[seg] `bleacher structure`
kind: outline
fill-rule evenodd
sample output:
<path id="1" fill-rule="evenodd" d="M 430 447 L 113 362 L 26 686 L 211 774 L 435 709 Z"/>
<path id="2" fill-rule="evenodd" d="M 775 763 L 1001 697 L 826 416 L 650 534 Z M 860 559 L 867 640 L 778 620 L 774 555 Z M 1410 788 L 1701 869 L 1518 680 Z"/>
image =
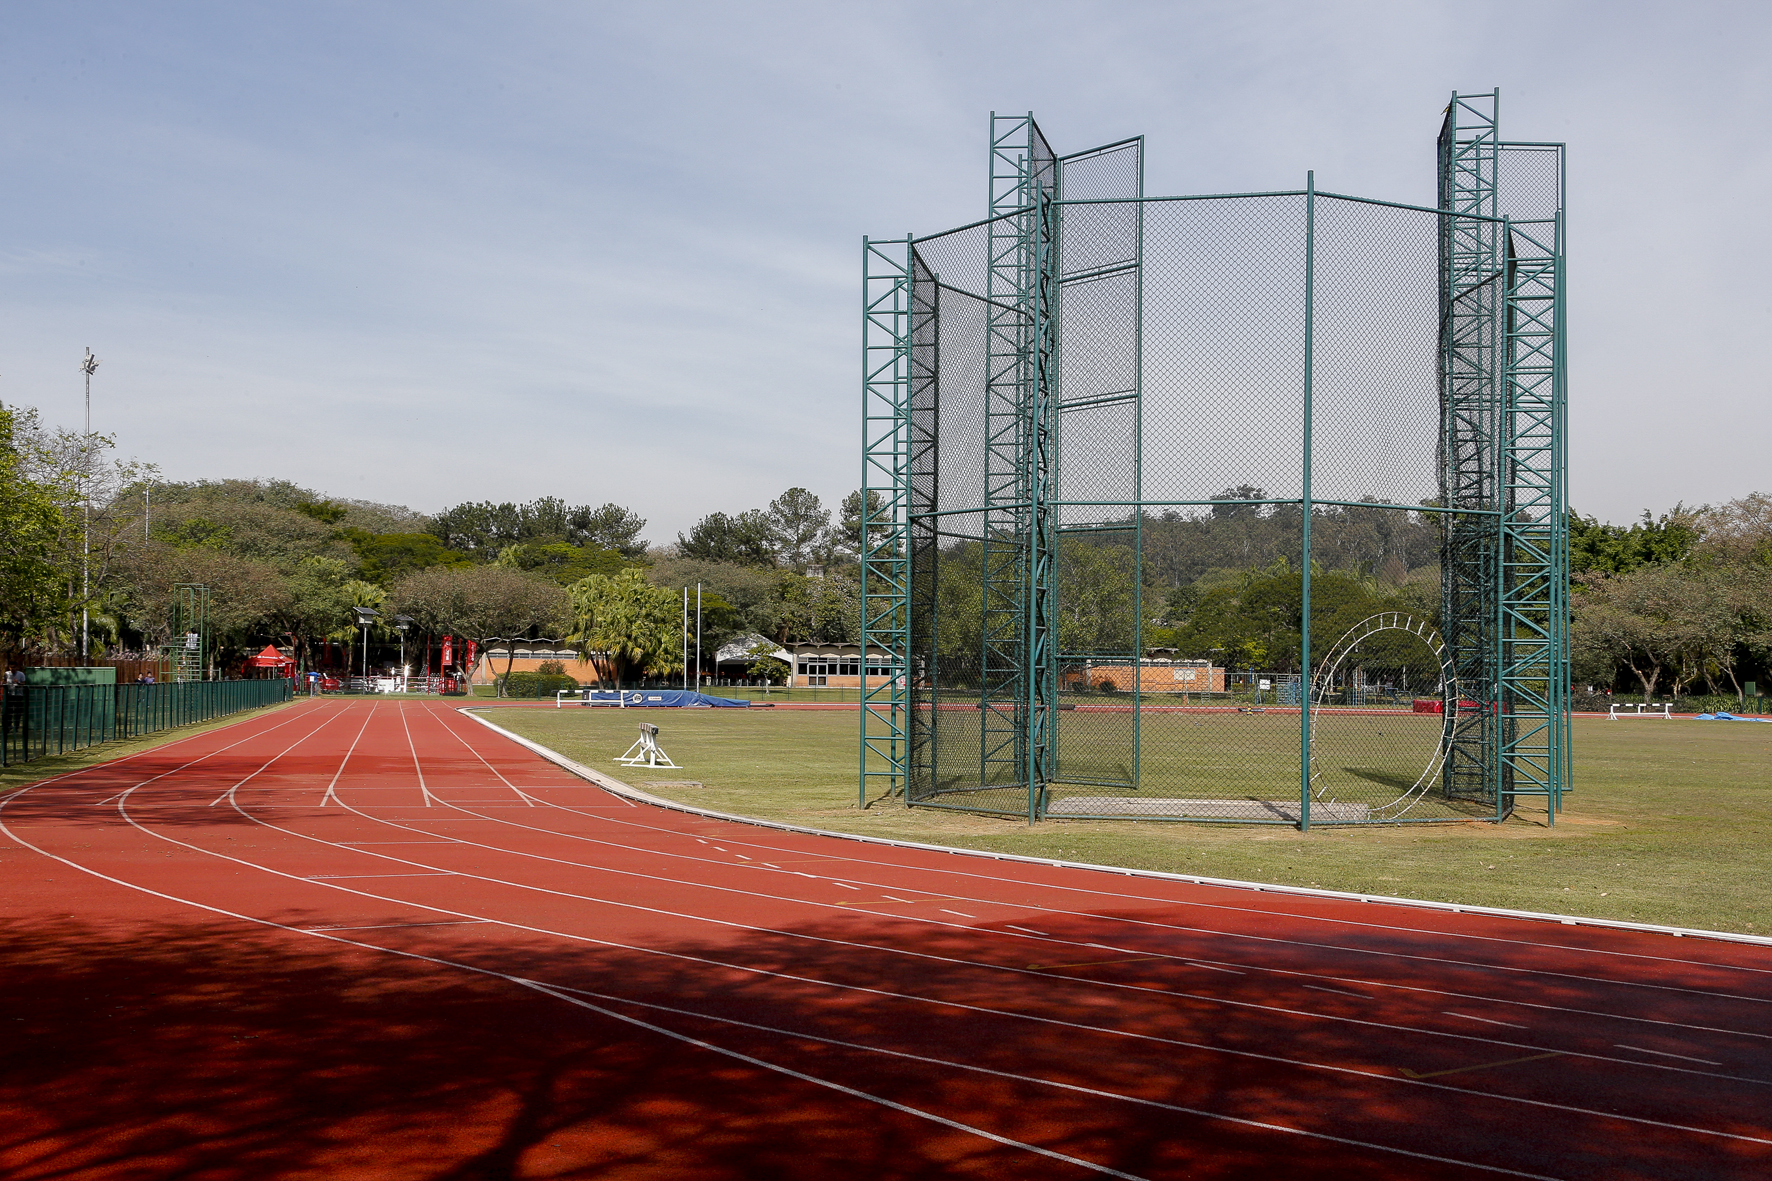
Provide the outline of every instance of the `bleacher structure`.
<path id="1" fill-rule="evenodd" d="M 864 241 L 864 396 L 863 646 L 890 654 L 892 674 L 864 690 L 859 798 L 1018 816 L 1091 816 L 1312 824 L 1506 818 L 1523 797 L 1537 797 L 1553 819 L 1568 786 L 1563 144 L 1502 140 L 1498 92 L 1453 95 L 1439 131 L 1435 208 L 1303 189 L 1184 197 L 1146 197 L 1141 136 L 1070 154 L 1053 150 L 1032 114 L 991 115 L 987 216 L 951 231 Z M 1182 666 L 1205 668 L 1209 693 L 1179 692 Z M 1163 632 L 1210 650 L 1157 650 L 1151 636 Z M 1201 620 L 1232 601 L 1252 624 Z"/>

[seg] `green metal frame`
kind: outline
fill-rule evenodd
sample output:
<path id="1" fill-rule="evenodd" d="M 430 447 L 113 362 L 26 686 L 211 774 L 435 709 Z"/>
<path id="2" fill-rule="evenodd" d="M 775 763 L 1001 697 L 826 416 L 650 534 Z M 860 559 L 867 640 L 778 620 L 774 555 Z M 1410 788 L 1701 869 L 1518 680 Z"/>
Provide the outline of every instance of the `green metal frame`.
<path id="1" fill-rule="evenodd" d="M 1052 197 L 1058 180 L 1056 162 L 1032 115 L 992 115 L 990 121 L 988 268 L 986 291 L 985 483 L 982 558 L 982 626 L 979 683 L 980 784 L 1027 785 L 1029 819 L 1036 817 L 1048 751 L 1046 718 L 1040 716 L 1042 668 L 1037 639 L 1049 618 L 1040 594 L 1050 588 L 1050 561 L 1039 511 L 1046 470 L 1037 387 L 1049 374 L 1039 354 L 1050 335 L 1040 323 L 1040 273 L 1048 263 Z"/>
<path id="2" fill-rule="evenodd" d="M 1447 702 L 1452 744 L 1444 775 L 1449 795 L 1493 801 L 1498 819 L 1510 814 L 1520 796 L 1543 796 L 1553 824 L 1568 783 L 1568 583 L 1563 286 L 1564 145 L 1504 143 L 1499 134 L 1499 90 L 1477 95 L 1452 94 L 1439 141 L 1439 206 L 1449 214 L 1442 222 L 1442 502 L 1451 512 L 1444 518 L 1442 623 L 1462 690 Z M 1551 216 L 1515 220 L 1504 216 L 1512 195 L 1502 190 L 1502 166 L 1511 153 L 1553 153 L 1555 190 Z"/>
<path id="3" fill-rule="evenodd" d="M 1058 158 L 1030 115 L 991 115 L 989 219 L 970 228 L 984 233 L 984 481 L 981 507 L 941 508 L 938 496 L 941 280 L 918 255 L 918 237 L 864 241 L 863 463 L 862 640 L 865 652 L 885 654 L 894 674 L 863 690 L 859 802 L 896 794 L 910 802 L 1002 812 L 1003 805 L 939 803 L 943 785 L 913 780 L 933 766 L 934 717 L 944 691 L 934 630 L 940 520 L 949 512 L 981 515 L 978 780 L 967 788 L 1025 789 L 1028 821 L 1046 815 L 1050 784 L 1108 782 L 1064 777 L 1059 752 L 1059 665 L 1081 654 L 1058 651 L 1058 541 L 1067 532 L 1132 531 L 1135 562 L 1143 562 L 1143 210 L 1145 198 L 1141 141 L 1134 195 L 1068 200 L 1062 190 L 1067 164 L 1120 145 Z M 1440 221 L 1440 503 L 1426 509 L 1442 523 L 1442 632 L 1456 688 L 1447 704 L 1444 788 L 1452 798 L 1493 803 L 1497 820 L 1508 816 L 1519 796 L 1545 796 L 1553 821 L 1569 783 L 1563 145 L 1504 143 L 1498 136 L 1499 91 L 1451 98 L 1437 147 Z M 1064 287 L 1128 265 L 1136 270 L 1133 387 L 1067 398 L 1060 370 Z M 1088 516 L 1067 527 L 1059 513 L 1091 505 L 1127 509 L 1126 501 L 1070 499 L 1059 483 L 1066 411 L 1132 401 L 1133 512 L 1129 521 Z M 1302 607 L 1310 619 L 1313 509 L 1353 502 L 1314 499 L 1312 482 L 1312 373 L 1318 190 L 1312 173 L 1300 192 L 1235 196 L 1300 196 L 1305 204 L 1303 455 L 1301 498 L 1301 517 Z M 1068 274 L 1062 260 L 1064 209 L 1098 201 L 1133 201 L 1137 240 L 1127 261 Z M 1509 152 L 1555 152 L 1555 207 L 1549 216 L 1512 216 L 1501 182 Z M 1312 709 L 1300 710 L 1300 828 L 1312 826 Z M 1131 781 L 1111 785 L 1139 788 L 1141 683 L 1134 681 Z M 1302 686 L 1311 679 L 1310 627 L 1302 630 Z"/>
<path id="4" fill-rule="evenodd" d="M 210 652 L 210 589 L 203 584 L 175 584 L 177 640 L 163 649 L 172 665 L 174 680 L 180 682 L 203 681 L 206 677 L 206 660 Z M 193 632 L 199 636 L 198 648 L 187 648 L 185 636 Z"/>
<path id="5" fill-rule="evenodd" d="M 1441 220 L 1441 390 L 1440 499 L 1450 512 L 1443 517 L 1442 578 L 1442 631 L 1451 652 L 1460 692 L 1447 701 L 1450 748 L 1444 772 L 1448 794 L 1505 806 L 1504 773 L 1498 750 L 1497 644 L 1500 553 L 1501 359 L 1498 341 L 1503 223 L 1498 219 L 1498 92 L 1452 96 L 1438 141 L 1439 207 L 1450 215 Z"/>
<path id="6" fill-rule="evenodd" d="M 1522 796 L 1543 796 L 1553 824 L 1568 780 L 1568 581 L 1564 371 L 1562 146 L 1511 148 L 1501 149 L 1556 152 L 1557 196 L 1551 218 L 1507 221 L 1504 232 L 1505 267 L 1504 348 L 1505 432 L 1502 473 L 1505 503 L 1502 525 L 1498 637 L 1498 697 L 1502 705 L 1501 758 L 1506 804 Z"/>
<path id="7" fill-rule="evenodd" d="M 1135 283 L 1129 388 L 1074 395 L 1062 371 L 1055 420 L 1057 435 L 1057 475 L 1051 486 L 1053 508 L 1081 507 L 1063 487 L 1066 414 L 1129 404 L 1132 416 L 1132 500 L 1143 502 L 1143 305 L 1144 141 L 1141 135 L 1058 157 L 1058 187 L 1061 211 L 1065 206 L 1064 180 L 1068 170 L 1094 158 L 1125 151 L 1135 152 L 1136 164 L 1130 190 L 1121 196 L 1138 201 L 1128 257 L 1105 261 L 1091 256 L 1089 265 L 1074 269 L 1066 267 L 1061 248 L 1058 278 L 1061 294 L 1060 323 L 1063 319 L 1063 295 L 1077 286 L 1105 281 L 1130 273 Z M 1128 775 L 1117 778 L 1074 774 L 1065 766 L 1063 737 L 1064 715 L 1055 708 L 1050 712 L 1052 771 L 1048 783 L 1139 789 L 1143 723 L 1142 661 L 1135 630 L 1134 646 L 1131 652 L 1058 651 L 1055 664 L 1060 668 L 1093 659 L 1129 660 L 1133 667 L 1131 756 Z M 1143 513 L 1136 513 L 1131 528 L 1134 563 L 1134 620 L 1143 620 Z M 1095 532 L 1125 533 L 1125 526 L 1118 522 L 1057 524 L 1058 536 Z M 1055 591 L 1053 617 L 1063 608 Z M 1046 793 L 1042 793 L 1042 816 Z"/>
<path id="8" fill-rule="evenodd" d="M 893 673 L 884 684 L 870 684 L 864 675 L 861 698 L 859 804 L 867 806 L 872 788 L 887 796 L 905 794 L 909 772 L 910 592 L 909 479 L 911 414 L 911 248 L 909 235 L 899 239 L 863 239 L 863 441 L 861 559 L 861 640 L 864 671 L 870 654 L 883 653 Z"/>

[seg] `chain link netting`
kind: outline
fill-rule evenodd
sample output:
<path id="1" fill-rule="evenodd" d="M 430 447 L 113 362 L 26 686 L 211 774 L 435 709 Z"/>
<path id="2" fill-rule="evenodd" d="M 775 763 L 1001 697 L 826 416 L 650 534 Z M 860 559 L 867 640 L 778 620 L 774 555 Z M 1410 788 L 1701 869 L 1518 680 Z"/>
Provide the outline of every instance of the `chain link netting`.
<path id="1" fill-rule="evenodd" d="M 1016 815 L 1176 818 L 1298 823 L 1306 789 L 1313 823 L 1455 818 L 1481 808 L 1448 795 L 1443 766 L 1463 698 L 1440 626 L 1447 438 L 1442 365 L 1442 215 L 1426 210 L 1317 195 L 1293 194 L 1170 200 L 1112 200 L 1136 183 L 1136 153 L 1113 149 L 1065 163 L 1051 242 L 1028 210 L 915 242 L 912 276 L 910 802 Z M 1057 288 L 1053 387 L 1039 412 L 1025 401 L 1039 343 L 1036 308 L 990 286 L 1008 240 L 1029 261 L 1050 250 Z M 1050 679 L 1002 677 L 991 661 L 1035 647 L 1039 612 L 1051 614 Z M 1307 268 L 1311 283 L 1310 415 L 1306 415 Z M 1037 486 L 1052 508 L 1044 518 L 1030 506 Z M 1050 592 L 1040 591 L 1040 562 L 1050 562 Z"/>

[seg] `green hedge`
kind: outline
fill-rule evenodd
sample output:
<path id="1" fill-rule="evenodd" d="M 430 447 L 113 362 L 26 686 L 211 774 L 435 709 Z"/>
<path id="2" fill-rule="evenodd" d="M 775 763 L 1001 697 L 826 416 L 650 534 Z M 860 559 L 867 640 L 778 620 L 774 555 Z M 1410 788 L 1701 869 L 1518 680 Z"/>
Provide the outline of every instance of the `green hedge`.
<path id="1" fill-rule="evenodd" d="M 502 679 L 504 695 L 513 698 L 533 698 L 554 697 L 558 691 L 565 689 L 577 689 L 578 683 L 573 677 L 562 675 L 551 675 L 529 672 L 515 672 Z"/>

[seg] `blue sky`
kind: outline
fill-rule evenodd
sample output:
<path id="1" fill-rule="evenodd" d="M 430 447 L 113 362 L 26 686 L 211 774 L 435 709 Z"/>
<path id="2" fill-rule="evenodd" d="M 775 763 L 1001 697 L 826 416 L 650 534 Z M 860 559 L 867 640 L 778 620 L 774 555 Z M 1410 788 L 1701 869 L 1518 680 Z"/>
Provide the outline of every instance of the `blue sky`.
<path id="1" fill-rule="evenodd" d="M 0 398 L 78 424 L 84 346 L 104 358 L 94 386 L 94 424 L 175 479 L 255 474 L 431 511 L 465 499 L 620 500 L 649 517 L 649 538 L 666 542 L 708 510 L 753 508 L 796 483 L 834 502 L 858 482 L 858 269 L 860 236 L 930 231 L 980 216 L 987 112 L 1032 109 L 1061 151 L 1143 132 L 1150 193 L 1296 188 L 1309 167 L 1330 190 L 1431 204 L 1433 139 L 1448 92 L 1502 87 L 1505 136 L 1570 141 L 1572 503 L 1608 520 L 1772 488 L 1772 289 L 1772 156 L 1764 129 L 1772 103 L 1772 8 L 1762 4 L 1118 3 L 633 4 L 8 3 L 1 52 Z"/>

